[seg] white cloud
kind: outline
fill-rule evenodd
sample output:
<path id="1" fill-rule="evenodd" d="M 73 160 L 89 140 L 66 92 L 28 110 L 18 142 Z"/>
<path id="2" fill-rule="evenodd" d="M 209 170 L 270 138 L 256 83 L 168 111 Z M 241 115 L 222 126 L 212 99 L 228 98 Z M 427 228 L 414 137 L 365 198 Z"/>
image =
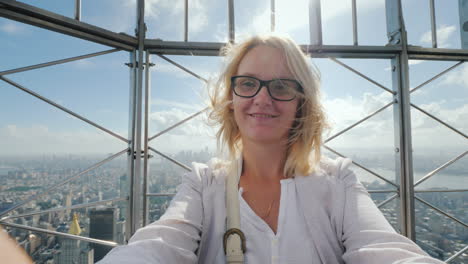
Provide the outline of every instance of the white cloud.
<path id="1" fill-rule="evenodd" d="M 207 146 L 210 150 L 214 150 L 216 144 L 214 128 L 207 125 L 206 118 L 206 114 L 203 113 L 198 116 L 171 130 L 165 134 L 151 141 L 151 145 L 166 153 L 176 153 L 183 150 L 203 150 Z M 190 112 L 175 108 L 165 111 L 152 112 L 150 116 L 152 130 L 157 131 L 161 131 L 174 124 L 190 116 L 194 112 Z"/>
<path id="2" fill-rule="evenodd" d="M 21 24 L 17 22 L 14 22 L 8 21 L 0 25 L 0 31 L 2 31 L 9 34 L 17 34 L 21 33 L 25 31 L 25 27 Z"/>
<path id="3" fill-rule="evenodd" d="M 0 154 L 17 155 L 39 154 L 48 153 L 74 153 L 78 154 L 83 153 L 101 153 L 118 152 L 126 147 L 125 143 L 101 131 L 78 130 L 62 131 L 57 131 L 51 130 L 48 126 L 39 124 L 27 126 L 23 126 L 11 124 L 0 127 L 0 144 L 3 148 L 0 148 Z M 121 133 L 122 137 L 126 137 L 126 133 Z"/>
<path id="4" fill-rule="evenodd" d="M 448 42 L 450 41 L 452 36 L 456 29 L 457 28 L 453 25 L 449 26 L 450 25 L 443 25 L 438 28 L 436 32 L 437 36 L 437 41 L 439 49 L 440 48 L 448 48 L 452 45 Z M 432 45 L 432 33 L 431 31 L 427 31 L 421 36 L 420 41 L 423 43 Z"/>
<path id="5" fill-rule="evenodd" d="M 464 64 L 459 66 L 455 69 L 447 73 L 443 78 L 441 85 L 459 85 L 464 86 L 465 89 L 468 89 L 468 65 Z"/>
<path id="6" fill-rule="evenodd" d="M 393 134 L 394 126 L 392 105 L 390 107 L 348 131 L 341 136 L 333 140 L 329 144 L 343 148 L 390 148 L 394 146 L 394 141 Z M 333 135 L 378 109 L 390 101 L 385 92 L 379 95 L 363 94 L 360 98 L 355 98 L 350 96 L 342 98 L 324 99 L 324 105 L 329 119 L 334 127 L 329 136 Z M 414 145 L 419 147 L 451 149 L 458 149 L 463 146 L 464 142 L 462 137 L 413 108 L 412 115 L 412 132 Z M 441 101 L 420 105 L 420 107 L 465 133 L 468 131 L 468 103 L 457 108 L 449 109 L 445 106 L 446 101 Z"/>
<path id="7" fill-rule="evenodd" d="M 154 99 L 156 100 L 152 100 L 151 103 L 152 105 L 169 107 L 174 108 L 182 108 L 182 109 L 194 112 L 197 112 L 203 109 L 205 107 L 204 106 L 200 104 L 198 105 L 181 103 L 179 102 L 161 99 Z"/>
<path id="8" fill-rule="evenodd" d="M 145 3 L 145 14 L 146 18 L 151 19 L 157 19 L 164 13 L 170 13 L 170 17 L 176 17 L 179 19 L 184 19 L 184 1 L 173 1 L 151 0 L 147 0 Z M 190 0 L 189 3 L 188 21 L 189 25 L 189 31 L 192 35 L 200 32 L 205 29 L 208 25 L 208 11 L 207 7 L 212 0 Z M 160 26 L 171 27 L 172 22 L 168 21 L 163 25 Z M 183 30 L 174 28 L 173 30 Z"/>
<path id="9" fill-rule="evenodd" d="M 275 3 L 276 20 L 275 22 L 276 26 L 275 31 L 282 34 L 290 32 L 297 29 L 304 28 L 308 31 L 309 23 L 309 0 L 297 0 L 293 2 L 289 0 L 277 0 Z M 247 36 L 251 34 L 266 33 L 270 32 L 270 8 L 269 1 L 265 1 L 264 6 L 259 10 L 263 10 L 257 14 L 246 27 L 240 28 L 236 28 L 240 36 Z M 351 14 L 351 1 L 337 0 L 328 0 L 326 1 L 321 1 L 321 10 L 322 24 L 327 21 L 342 17 L 343 15 L 347 13 Z M 358 12 L 366 12 L 383 6 L 385 1 L 367 0 L 360 0 L 358 7 Z"/>

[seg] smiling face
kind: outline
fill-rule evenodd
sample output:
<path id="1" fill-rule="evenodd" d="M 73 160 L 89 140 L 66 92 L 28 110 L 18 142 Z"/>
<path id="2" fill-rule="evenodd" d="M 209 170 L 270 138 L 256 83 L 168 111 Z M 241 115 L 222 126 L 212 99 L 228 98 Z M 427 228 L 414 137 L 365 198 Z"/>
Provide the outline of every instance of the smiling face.
<path id="1" fill-rule="evenodd" d="M 251 98 L 243 98 L 233 94 L 233 102 L 231 107 L 234 111 L 234 117 L 239 129 L 241 135 L 242 141 L 251 141 L 261 143 L 287 142 L 289 131 L 295 119 L 296 111 L 298 103 L 297 97 L 291 101 L 277 101 L 271 98 L 265 86 L 261 88 L 257 95 Z M 281 78 L 294 79 L 292 74 L 287 67 L 286 59 L 282 53 L 277 49 L 269 46 L 259 45 L 250 50 L 240 62 L 236 75 L 240 75 L 251 76 L 263 80 L 268 80 Z"/>

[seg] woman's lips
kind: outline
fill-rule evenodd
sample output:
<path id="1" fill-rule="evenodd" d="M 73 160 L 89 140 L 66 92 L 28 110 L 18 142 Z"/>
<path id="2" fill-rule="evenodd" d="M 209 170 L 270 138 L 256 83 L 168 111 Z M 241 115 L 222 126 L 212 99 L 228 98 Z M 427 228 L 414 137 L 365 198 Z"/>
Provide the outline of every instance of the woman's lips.
<path id="1" fill-rule="evenodd" d="M 249 116 L 260 119 L 264 119 L 275 118 L 278 116 L 276 115 L 268 114 L 258 113 L 254 113 L 252 114 L 248 114 Z"/>

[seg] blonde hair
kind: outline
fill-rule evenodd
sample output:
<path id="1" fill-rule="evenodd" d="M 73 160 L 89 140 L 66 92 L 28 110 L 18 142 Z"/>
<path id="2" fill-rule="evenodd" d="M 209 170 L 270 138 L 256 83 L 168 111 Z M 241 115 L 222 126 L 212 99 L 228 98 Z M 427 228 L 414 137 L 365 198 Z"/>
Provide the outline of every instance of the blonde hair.
<path id="1" fill-rule="evenodd" d="M 288 144 L 287 157 L 284 168 L 284 174 L 287 178 L 297 174 L 307 175 L 315 171 L 321 157 L 322 132 L 328 127 L 323 109 L 320 100 L 320 75 L 317 69 L 308 65 L 308 58 L 294 41 L 287 37 L 275 35 L 253 36 L 239 44 L 228 44 L 220 51 L 226 58 L 226 64 L 218 79 L 214 84 L 210 93 L 211 107 L 209 118 L 212 123 L 220 125 L 217 134 L 218 146 L 223 147 L 227 146 L 232 160 L 242 151 L 241 136 L 232 111 L 229 105 L 232 103 L 231 76 L 235 75 L 241 61 L 250 50 L 257 46 L 263 45 L 275 48 L 284 54 L 288 68 L 295 79 L 301 83 L 304 95 L 300 96 L 295 120 L 290 130 Z"/>

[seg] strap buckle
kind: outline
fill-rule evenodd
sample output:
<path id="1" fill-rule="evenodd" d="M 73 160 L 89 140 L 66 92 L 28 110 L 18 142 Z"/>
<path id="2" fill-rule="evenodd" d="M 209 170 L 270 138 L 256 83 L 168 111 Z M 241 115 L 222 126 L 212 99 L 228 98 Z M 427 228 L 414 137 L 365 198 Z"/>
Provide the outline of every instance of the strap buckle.
<path id="1" fill-rule="evenodd" d="M 244 254 L 246 250 L 246 239 L 244 233 L 239 229 L 235 228 L 231 228 L 224 233 L 223 240 L 223 245 L 225 255 L 226 253 L 226 248 L 227 240 L 229 236 L 235 234 L 239 235 L 239 236 L 241 240 L 241 248 Z"/>

